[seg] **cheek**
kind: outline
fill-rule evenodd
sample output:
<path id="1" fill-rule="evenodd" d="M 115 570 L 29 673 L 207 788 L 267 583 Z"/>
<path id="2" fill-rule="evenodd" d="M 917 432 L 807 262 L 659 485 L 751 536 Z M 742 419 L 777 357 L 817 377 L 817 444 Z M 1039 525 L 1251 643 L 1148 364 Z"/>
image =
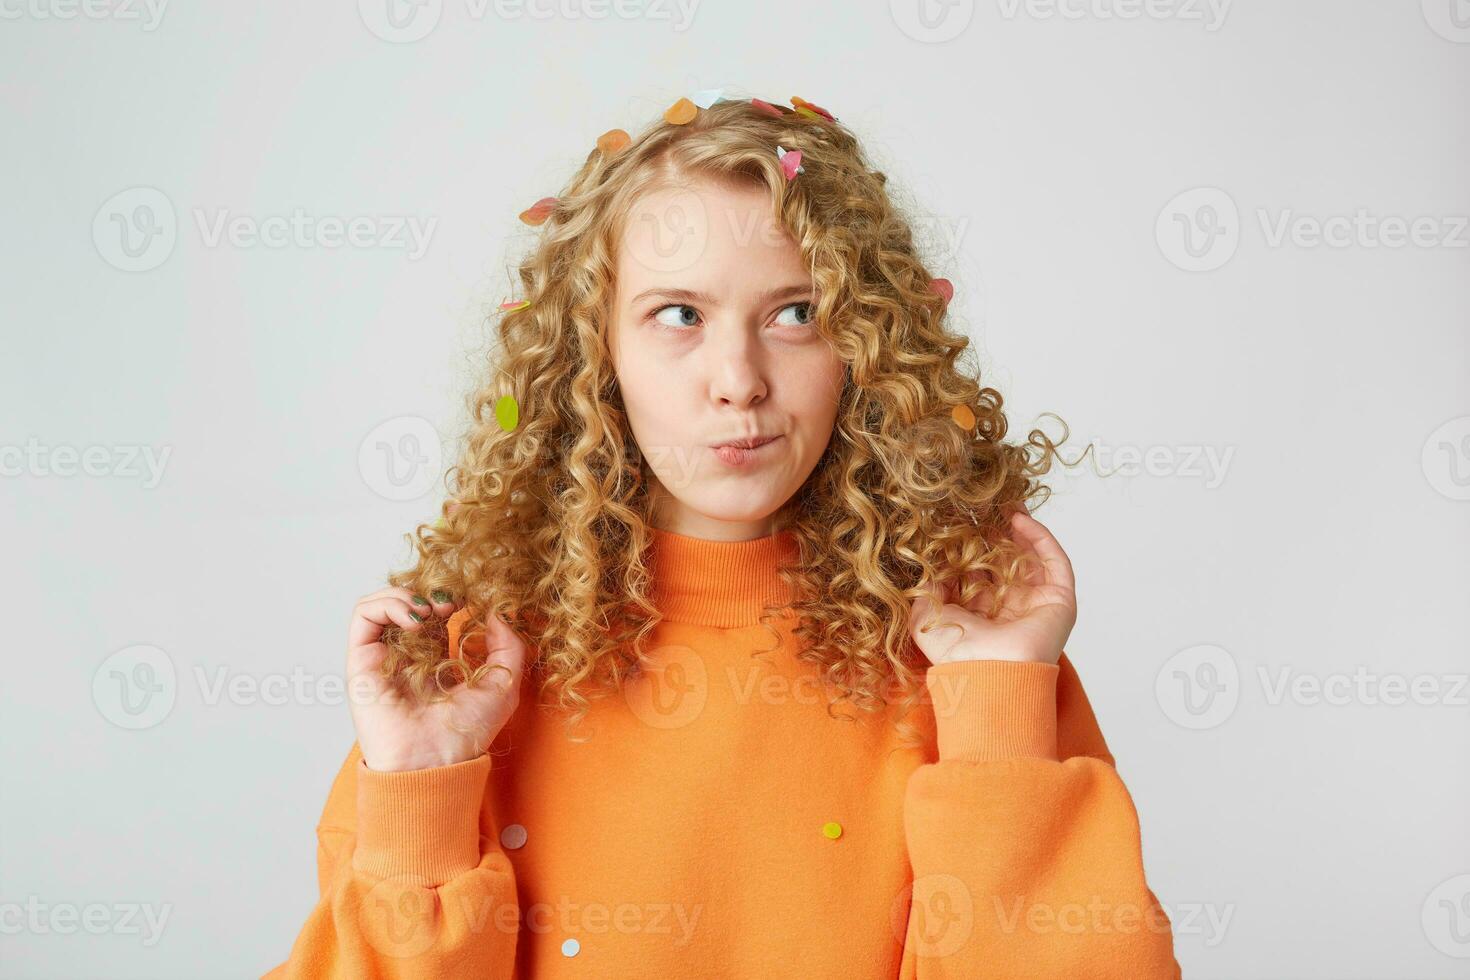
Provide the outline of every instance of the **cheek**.
<path id="1" fill-rule="evenodd" d="M 802 415 L 809 418 L 830 420 L 834 418 L 846 377 L 846 367 L 844 363 L 830 356 L 805 365 L 791 381 L 791 390 L 797 394 Z"/>

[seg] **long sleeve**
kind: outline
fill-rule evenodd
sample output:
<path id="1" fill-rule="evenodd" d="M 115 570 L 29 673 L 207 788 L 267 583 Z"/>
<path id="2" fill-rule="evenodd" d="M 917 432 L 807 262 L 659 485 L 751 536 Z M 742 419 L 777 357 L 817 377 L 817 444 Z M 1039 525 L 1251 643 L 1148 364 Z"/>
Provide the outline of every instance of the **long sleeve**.
<path id="1" fill-rule="evenodd" d="M 264 976 L 273 980 L 292 978 L 416 978 L 472 976 L 485 980 L 509 980 L 512 976 L 520 922 L 513 868 L 495 838 L 480 833 L 491 755 L 453 765 L 405 772 L 378 772 L 367 768 L 355 742 L 332 786 L 317 831 L 318 898 L 287 959 Z"/>
<path id="2" fill-rule="evenodd" d="M 937 760 L 920 766 L 908 779 L 904 804 L 904 827 L 912 878 L 900 980 L 1126 978 L 1130 980 L 1178 980 L 1169 919 L 1144 879 L 1138 817 L 1073 667 L 1064 654 L 1057 665 L 980 660 L 931 666 L 924 679 L 934 710 Z"/>

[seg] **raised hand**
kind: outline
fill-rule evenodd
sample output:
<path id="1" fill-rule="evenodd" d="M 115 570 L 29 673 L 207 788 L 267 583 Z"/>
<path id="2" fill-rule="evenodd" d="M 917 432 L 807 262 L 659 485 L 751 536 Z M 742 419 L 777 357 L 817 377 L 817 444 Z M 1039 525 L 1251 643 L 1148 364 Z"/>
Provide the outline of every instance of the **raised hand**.
<path id="1" fill-rule="evenodd" d="M 411 592 L 402 588 L 389 588 L 362 598 L 354 609 L 350 625 L 346 672 L 350 707 L 363 759 L 370 770 L 391 771 L 431 768 L 470 760 L 482 755 L 517 707 L 526 649 L 523 639 L 503 621 L 491 616 L 486 623 L 487 662 L 500 666 L 473 688 L 462 684 L 453 690 L 449 699 L 426 706 L 399 696 L 379 673 L 388 648 L 380 639 L 383 628 L 391 623 L 411 632 L 422 625 L 413 615 L 448 617 L 456 608 L 452 601 L 417 605 Z"/>
<path id="2" fill-rule="evenodd" d="M 994 618 L 987 616 L 992 601 L 993 587 L 984 588 L 965 606 L 954 602 L 958 589 L 947 586 L 937 622 L 927 633 L 920 631 L 935 606 L 930 598 L 920 598 L 911 605 L 910 630 L 915 643 L 932 664 L 968 660 L 1000 660 L 1057 664 L 1076 621 L 1077 611 L 1073 570 L 1068 557 L 1049 530 L 1023 510 L 1012 515 L 1011 528 L 1021 550 L 1040 560 L 1029 564 L 1009 591 Z"/>

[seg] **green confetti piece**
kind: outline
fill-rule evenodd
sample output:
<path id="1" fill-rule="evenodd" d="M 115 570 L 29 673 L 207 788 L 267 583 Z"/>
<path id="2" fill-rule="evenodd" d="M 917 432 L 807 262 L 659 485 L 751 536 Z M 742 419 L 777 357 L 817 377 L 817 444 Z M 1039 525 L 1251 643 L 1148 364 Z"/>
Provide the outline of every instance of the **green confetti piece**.
<path id="1" fill-rule="evenodd" d="M 504 432 L 513 432 L 518 426 L 519 411 L 518 404 L 512 395 L 504 395 L 497 402 L 494 409 L 496 420 Z"/>

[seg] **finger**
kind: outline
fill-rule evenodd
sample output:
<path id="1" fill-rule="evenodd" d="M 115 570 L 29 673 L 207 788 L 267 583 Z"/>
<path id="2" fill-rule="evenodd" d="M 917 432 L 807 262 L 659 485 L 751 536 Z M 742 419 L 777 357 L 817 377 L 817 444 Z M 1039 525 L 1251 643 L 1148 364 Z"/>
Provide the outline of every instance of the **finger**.
<path id="1" fill-rule="evenodd" d="M 455 597 L 446 590 L 436 590 L 429 593 L 427 597 L 403 587 L 386 587 L 362 598 L 366 599 L 393 596 L 408 600 L 422 616 L 431 614 L 441 618 L 448 618 L 458 607 Z"/>
<path id="2" fill-rule="evenodd" d="M 490 617 L 486 623 L 485 636 L 487 655 L 483 662 L 493 668 L 482 681 L 468 692 L 468 696 L 483 701 L 492 701 L 497 698 L 507 697 L 513 702 L 518 701 L 519 685 L 524 673 L 527 646 L 515 631 L 496 617 Z"/>
<path id="3" fill-rule="evenodd" d="M 384 628 L 389 625 L 396 625 L 407 631 L 418 629 L 426 615 L 417 611 L 420 607 L 413 607 L 408 598 L 392 595 L 361 600 L 354 609 L 349 629 L 349 648 L 377 642 Z"/>
<path id="4" fill-rule="evenodd" d="M 1071 591 L 1075 586 L 1074 572 L 1068 557 L 1058 541 L 1046 527 L 1028 514 L 1017 513 L 1013 518 L 1013 525 L 1019 538 L 1041 559 L 1046 581 L 1037 584 L 1051 585 Z"/>
<path id="5" fill-rule="evenodd" d="M 455 596 L 447 590 L 431 590 L 427 598 L 436 617 L 447 618 L 455 612 L 458 606 Z M 416 598 L 421 599 L 426 598 L 418 595 Z"/>

